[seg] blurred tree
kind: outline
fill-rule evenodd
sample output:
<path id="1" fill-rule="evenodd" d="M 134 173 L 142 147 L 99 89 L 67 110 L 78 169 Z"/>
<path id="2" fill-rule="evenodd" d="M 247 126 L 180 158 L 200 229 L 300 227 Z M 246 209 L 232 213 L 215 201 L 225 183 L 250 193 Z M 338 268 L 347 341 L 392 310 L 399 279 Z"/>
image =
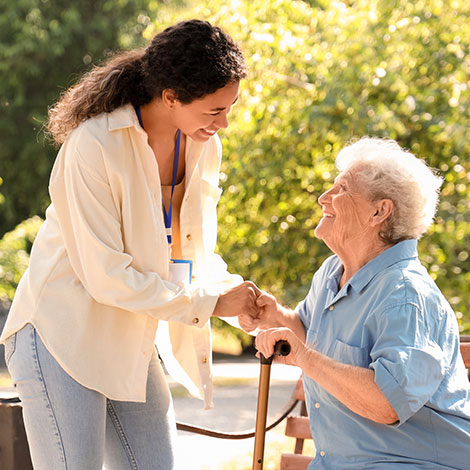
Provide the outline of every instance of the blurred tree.
<path id="1" fill-rule="evenodd" d="M 437 222 L 420 243 L 421 258 L 456 311 L 462 330 L 470 331 L 470 302 L 466 293 L 470 280 L 470 162 L 468 158 L 470 151 L 470 2 L 463 0 L 421 0 L 414 2 L 403 0 L 312 1 L 264 0 L 206 0 L 203 5 L 174 13 L 161 10 L 156 22 L 159 28 L 165 23 L 194 16 L 205 18 L 225 28 L 242 45 L 247 57 L 249 76 L 243 85 L 240 100 L 234 108 L 229 128 L 223 132 L 224 156 L 222 167 L 222 184 L 225 190 L 219 205 L 219 249 L 232 270 L 252 280 L 292 307 L 307 293 L 313 273 L 330 253 L 324 244 L 315 239 L 313 230 L 322 214 L 316 200 L 335 177 L 334 156 L 351 138 L 366 135 L 391 137 L 438 169 L 445 179 Z"/>
<path id="2" fill-rule="evenodd" d="M 40 217 L 36 216 L 22 222 L 12 231 L 6 233 L 0 241 L 0 305 L 6 305 L 12 300 L 20 279 L 28 266 L 29 262 L 29 256 L 33 242 L 43 221 Z"/>
<path id="3" fill-rule="evenodd" d="M 330 253 L 323 243 L 315 239 L 313 231 L 322 214 L 316 200 L 335 177 L 334 156 L 351 138 L 366 135 L 391 137 L 439 170 L 445 179 L 436 223 L 420 242 L 421 258 L 457 313 L 462 331 L 470 332 L 470 304 L 467 293 L 470 277 L 470 86 L 470 3 L 465 0 L 334 0 L 205 0 L 203 4 L 184 9 L 159 8 L 157 18 L 143 31 L 146 39 L 173 22 L 193 17 L 207 19 L 227 30 L 244 47 L 250 75 L 243 84 L 239 103 L 234 107 L 229 128 L 221 134 L 224 146 L 221 182 L 225 190 L 219 205 L 219 249 L 232 272 L 239 272 L 293 307 L 307 293 L 313 273 Z M 48 1 L 20 0 L 17 4 L 3 7 L 0 58 L 2 97 L 2 126 L 0 138 L 14 150 L 0 148 L 0 175 L 6 179 L 5 164 L 11 165 L 7 182 L 0 189 L 6 199 L 0 207 L 0 227 L 7 224 L 6 213 L 15 221 L 44 208 L 46 182 L 53 154 L 46 158 L 46 149 L 31 138 L 39 129 L 33 118 L 43 121 L 46 107 L 29 108 L 37 98 L 50 93 L 41 103 L 52 104 L 58 94 L 57 83 L 64 88 L 72 66 L 63 67 L 66 79 L 52 77 L 59 63 L 75 53 L 79 64 L 87 54 L 95 61 L 102 49 L 86 46 L 76 53 L 74 40 L 66 31 L 87 32 L 94 18 L 83 24 L 71 20 L 77 7 L 53 7 L 60 21 L 48 17 L 47 26 L 38 27 L 29 16 L 32 2 L 41 13 Z M 119 45 L 128 46 L 139 40 L 140 31 L 149 19 L 141 15 L 134 32 L 128 22 Z M 95 13 L 122 3 L 115 1 L 86 3 Z M 41 44 L 46 58 L 39 59 L 31 52 Z M 47 73 L 34 71 L 45 59 Z M 22 115 L 11 112 L 16 109 L 34 109 Z M 57 23 L 71 26 L 54 33 Z M 66 48 L 52 59 L 54 47 Z M 22 197 L 34 195 L 34 207 Z M 82 37 L 82 43 L 93 39 L 89 32 Z M 53 38 L 47 43 L 41 38 L 45 35 Z M 9 201 L 16 189 L 15 203 Z"/>
<path id="4" fill-rule="evenodd" d="M 2 1 L 0 8 L 0 143 L 0 236 L 25 218 L 37 214 L 42 214 L 49 202 L 47 187 L 50 170 L 57 151 L 45 139 L 42 127 L 47 116 L 47 109 L 74 80 L 94 63 L 98 62 L 111 50 L 142 44 L 142 32 L 151 20 L 147 14 L 150 2 L 146 0 L 78 0 L 71 2 L 64 0 L 19 0 L 12 2 Z"/>

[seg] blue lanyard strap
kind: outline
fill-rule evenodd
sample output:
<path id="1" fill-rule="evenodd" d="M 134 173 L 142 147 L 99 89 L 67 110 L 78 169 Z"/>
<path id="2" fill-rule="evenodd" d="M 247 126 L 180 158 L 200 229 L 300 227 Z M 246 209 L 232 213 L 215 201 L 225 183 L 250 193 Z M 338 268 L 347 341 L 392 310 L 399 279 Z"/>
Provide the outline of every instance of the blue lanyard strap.
<path id="1" fill-rule="evenodd" d="M 175 187 L 176 183 L 177 175 L 179 160 L 179 154 L 180 144 L 181 132 L 182 131 L 178 130 L 175 148 L 173 168 L 172 185 L 169 210 L 168 213 L 162 201 L 164 217 L 165 226 L 167 230 L 167 239 L 169 244 L 173 243 L 172 242 L 171 226 L 172 222 L 172 201 Z"/>
<path id="2" fill-rule="evenodd" d="M 134 108 L 136 112 L 136 114 L 138 118 L 139 123 L 143 130 L 144 128 L 142 120 L 140 106 L 135 106 Z"/>
<path id="3" fill-rule="evenodd" d="M 176 183 L 179 160 L 180 140 L 182 131 L 178 130 L 174 154 L 173 172 L 172 181 L 172 187 L 171 191 L 169 211 L 167 212 L 162 200 L 163 211 L 164 213 L 164 219 L 167 237 L 168 243 L 171 244 L 172 242 L 172 234 L 171 230 L 172 218 L 172 200 Z M 140 125 L 144 130 L 144 128 L 141 116 L 140 106 L 134 107 Z"/>

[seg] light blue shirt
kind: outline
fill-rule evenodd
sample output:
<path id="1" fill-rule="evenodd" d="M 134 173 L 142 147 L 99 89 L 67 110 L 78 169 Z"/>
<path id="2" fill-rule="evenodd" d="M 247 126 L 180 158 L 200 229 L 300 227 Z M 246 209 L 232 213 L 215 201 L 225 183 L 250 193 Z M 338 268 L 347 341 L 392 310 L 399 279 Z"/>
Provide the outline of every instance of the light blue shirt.
<path id="1" fill-rule="evenodd" d="M 297 310 L 306 329 L 307 341 L 312 348 L 340 362 L 374 370 L 376 383 L 398 415 L 400 421 L 393 425 L 379 424 L 357 415 L 305 375 L 304 384 L 312 434 L 317 453 L 309 468 L 334 470 L 350 469 L 392 469 L 405 467 L 409 469 L 470 469 L 470 386 L 459 350 L 459 331 L 454 312 L 418 259 L 416 240 L 407 240 L 393 246 L 362 267 L 342 288 L 338 288 L 343 269 L 342 263 L 336 255 L 328 258 L 314 276 L 307 298 L 298 305 Z"/>

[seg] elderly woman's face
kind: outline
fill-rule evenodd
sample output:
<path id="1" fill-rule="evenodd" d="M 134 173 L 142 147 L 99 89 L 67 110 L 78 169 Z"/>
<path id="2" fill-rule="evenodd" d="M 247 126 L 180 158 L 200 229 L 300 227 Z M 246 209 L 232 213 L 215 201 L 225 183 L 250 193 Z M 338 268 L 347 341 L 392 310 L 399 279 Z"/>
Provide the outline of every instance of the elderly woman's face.
<path id="1" fill-rule="evenodd" d="M 336 253 L 344 249 L 352 248 L 358 244 L 367 244 L 375 233 L 370 222 L 377 208 L 367 199 L 365 190 L 356 178 L 354 170 L 339 174 L 331 188 L 320 196 L 319 201 L 323 211 L 323 217 L 315 230 L 315 235 L 322 240 Z"/>

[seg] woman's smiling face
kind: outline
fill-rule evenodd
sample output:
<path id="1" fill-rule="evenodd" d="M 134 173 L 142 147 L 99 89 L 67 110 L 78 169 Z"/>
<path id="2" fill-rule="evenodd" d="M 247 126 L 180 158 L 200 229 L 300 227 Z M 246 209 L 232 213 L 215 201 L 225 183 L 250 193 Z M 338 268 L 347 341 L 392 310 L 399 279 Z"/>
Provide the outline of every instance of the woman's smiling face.
<path id="1" fill-rule="evenodd" d="M 206 141 L 220 129 L 228 127 L 228 114 L 233 104 L 237 101 L 239 93 L 239 82 L 235 82 L 228 84 L 214 93 L 207 95 L 188 104 L 181 103 L 177 100 L 175 101 L 174 118 L 176 126 L 185 134 L 189 136 L 194 140 L 202 142 Z"/>
<path id="2" fill-rule="evenodd" d="M 316 237 L 323 240 L 334 253 L 346 249 L 351 249 L 357 244 L 368 243 L 375 234 L 371 229 L 371 220 L 377 208 L 367 198 L 365 189 L 359 182 L 354 170 L 339 174 L 331 188 L 320 196 L 319 201 L 323 211 L 323 216 L 315 230 Z"/>

